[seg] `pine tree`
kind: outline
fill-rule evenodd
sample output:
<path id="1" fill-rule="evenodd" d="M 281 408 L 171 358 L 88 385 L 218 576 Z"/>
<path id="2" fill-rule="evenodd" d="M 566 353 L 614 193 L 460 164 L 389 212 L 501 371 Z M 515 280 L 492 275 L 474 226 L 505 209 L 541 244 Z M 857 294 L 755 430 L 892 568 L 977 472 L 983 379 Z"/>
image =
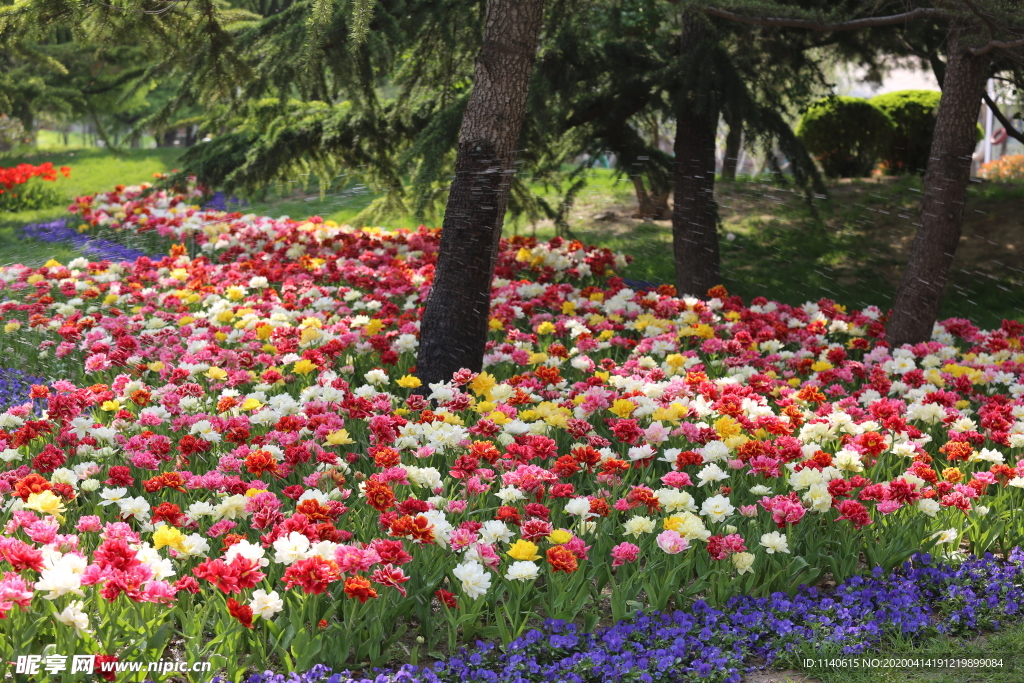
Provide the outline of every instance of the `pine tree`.
<path id="1" fill-rule="evenodd" d="M 0 107 L 17 113 L 31 129 L 36 114 L 42 111 L 92 119 L 105 139 L 103 121 L 126 124 L 141 118 L 142 103 L 155 84 L 181 83 L 178 95 L 197 83 L 203 84 L 203 92 L 220 96 L 236 91 L 250 74 L 233 51 L 233 35 L 257 17 L 252 13 L 228 6 L 223 0 L 195 0 L 189 3 L 165 2 L 161 0 L 126 0 L 117 4 L 63 0 L 16 0 L 0 7 L 0 49 L 5 68 L 0 76 Z"/>
<path id="2" fill-rule="evenodd" d="M 617 172 L 634 180 L 640 216 L 672 217 L 675 249 L 676 283 L 679 292 L 701 294 L 720 281 L 717 262 L 718 216 L 714 202 L 715 138 L 720 113 L 748 132 L 748 142 L 769 151 L 780 146 L 792 161 L 798 184 L 824 194 L 815 166 L 780 114 L 786 106 L 806 100 L 823 79 L 806 52 L 812 44 L 805 32 L 785 33 L 752 29 L 727 21 L 710 20 L 678 3 L 650 0 L 598 3 L 562 1 L 553 10 L 545 53 L 538 66 L 537 90 L 546 98 L 544 111 L 531 109 L 530 115 L 551 129 L 584 141 L 578 151 L 591 159 L 612 151 Z M 643 129 L 650 120 L 675 122 L 675 155 L 662 152 Z M 674 209 L 669 213 L 666 199 L 675 192 Z"/>
<path id="3" fill-rule="evenodd" d="M 192 150 L 182 160 L 182 175 L 195 174 L 203 184 L 234 192 L 256 194 L 273 182 L 313 173 L 328 185 L 342 170 L 381 195 L 359 219 L 413 212 L 425 219 L 446 190 L 454 167 L 454 151 L 473 80 L 473 56 L 480 47 L 485 5 L 484 0 L 359 1 L 369 8 L 361 15 L 357 4 L 298 0 L 237 34 L 235 45 L 240 58 L 253 75 L 239 93 L 210 106 L 201 126 L 218 130 L 213 142 Z M 366 25 L 365 35 L 357 41 L 359 15 Z M 412 178 L 408 187 L 401 178 Z M 294 47 L 305 42 L 303 51 Z"/>
<path id="4" fill-rule="evenodd" d="M 699 3 L 704 12 L 710 15 L 751 24 L 807 29 L 823 32 L 852 31 L 923 22 L 943 27 L 946 43 L 942 93 L 925 181 L 918 226 L 906 268 L 897 289 L 892 314 L 887 326 L 887 340 L 894 346 L 930 340 L 962 229 L 964 204 L 975 142 L 975 125 L 978 108 L 983 98 L 987 78 L 1007 63 L 995 61 L 998 56 L 1015 55 L 1018 59 L 1024 55 L 1024 7 L 1012 0 L 948 0 L 940 2 L 862 2 L 842 7 L 831 13 L 810 13 L 788 3 L 762 2 Z"/>

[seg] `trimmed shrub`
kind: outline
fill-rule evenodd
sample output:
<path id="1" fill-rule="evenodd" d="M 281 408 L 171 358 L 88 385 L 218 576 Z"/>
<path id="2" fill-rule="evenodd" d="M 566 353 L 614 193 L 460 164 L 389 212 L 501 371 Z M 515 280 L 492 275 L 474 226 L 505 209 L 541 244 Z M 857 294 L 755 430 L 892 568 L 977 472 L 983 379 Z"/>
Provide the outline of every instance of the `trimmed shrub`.
<path id="1" fill-rule="evenodd" d="M 896 128 L 883 159 L 886 172 L 893 174 L 914 173 L 923 174 L 927 167 L 938 107 L 941 97 L 941 92 L 926 90 L 906 90 L 881 95 L 871 98 L 869 102 L 888 114 L 895 124 Z"/>
<path id="2" fill-rule="evenodd" d="M 869 176 L 878 161 L 888 148 L 896 127 L 891 118 L 883 111 L 862 98 L 844 97 L 830 97 L 815 103 L 808 108 L 798 125 L 796 132 L 808 150 L 821 164 L 825 175 L 832 178 Z"/>
<path id="3" fill-rule="evenodd" d="M 941 93 L 937 91 L 923 90 L 906 90 L 875 96 L 868 101 L 889 115 L 897 127 L 883 158 L 884 170 L 890 174 L 917 173 L 923 175 L 927 167 Z M 976 140 L 981 141 L 985 135 L 980 125 L 976 125 Z"/>

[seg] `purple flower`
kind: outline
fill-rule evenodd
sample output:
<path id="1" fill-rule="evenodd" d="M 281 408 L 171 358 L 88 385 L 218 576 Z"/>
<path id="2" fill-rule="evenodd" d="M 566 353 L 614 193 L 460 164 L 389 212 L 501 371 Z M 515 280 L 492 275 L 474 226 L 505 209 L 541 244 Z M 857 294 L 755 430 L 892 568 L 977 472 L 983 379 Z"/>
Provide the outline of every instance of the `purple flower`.
<path id="1" fill-rule="evenodd" d="M 992 557 L 970 558 L 959 566 L 933 565 L 931 556 L 920 554 L 889 575 L 877 571 L 868 576 L 855 576 L 830 592 L 803 586 L 792 596 L 780 592 L 767 597 L 737 596 L 718 609 L 699 599 L 686 611 L 644 614 L 592 633 L 581 633 L 574 624 L 550 619 L 500 650 L 492 644 L 479 643 L 430 668 L 406 665 L 396 670 L 374 670 L 374 678 L 351 678 L 348 672 L 333 675 L 328 683 L 430 683 L 472 681 L 499 681 L 503 683 L 590 682 L 625 679 L 641 681 L 714 681 L 718 683 L 739 683 L 751 660 L 760 659 L 768 665 L 791 652 L 837 643 L 847 655 L 871 650 L 887 637 L 999 628 L 1005 617 L 1017 613 L 1024 598 L 1024 552 L 1016 549 L 1006 562 Z M 326 670 L 315 668 L 299 676 L 297 683 L 313 683 L 326 677 Z M 246 683 L 267 683 L 285 680 L 251 677 Z"/>
<path id="2" fill-rule="evenodd" d="M 12 407 L 31 401 L 29 393 L 33 384 L 42 385 L 48 383 L 44 378 L 31 375 L 19 369 L 0 367 L 0 412 Z M 45 407 L 42 400 L 34 400 L 34 412 L 40 414 Z"/>
<path id="3" fill-rule="evenodd" d="M 23 227 L 20 232 L 24 238 L 51 243 L 65 243 L 70 244 L 86 255 L 101 260 L 106 260 L 114 262 L 133 261 L 146 253 L 105 239 L 91 238 L 69 227 L 64 219 L 59 219 L 51 222 L 30 224 Z"/>

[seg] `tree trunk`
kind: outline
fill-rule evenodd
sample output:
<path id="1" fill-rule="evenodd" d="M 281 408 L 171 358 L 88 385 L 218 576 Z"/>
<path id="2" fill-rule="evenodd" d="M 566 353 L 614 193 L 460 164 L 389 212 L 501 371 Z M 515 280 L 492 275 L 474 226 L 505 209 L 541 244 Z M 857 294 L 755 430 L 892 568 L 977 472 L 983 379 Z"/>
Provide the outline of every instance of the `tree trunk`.
<path id="1" fill-rule="evenodd" d="M 672 216 L 672 210 L 668 203 L 671 191 L 661 192 L 657 194 L 651 193 L 650 200 L 654 210 L 654 220 L 671 220 Z"/>
<path id="2" fill-rule="evenodd" d="M 632 217 L 650 220 L 667 220 L 671 218 L 671 210 L 668 204 L 669 193 L 647 193 L 642 174 L 638 173 L 632 177 L 637 198 L 638 210 Z"/>
<path id="3" fill-rule="evenodd" d="M 650 206 L 651 202 L 648 194 L 646 190 L 642 175 L 638 172 L 630 177 L 634 185 L 638 208 L 633 218 L 642 218 L 650 212 L 651 208 Z"/>
<path id="4" fill-rule="evenodd" d="M 514 163 L 543 14 L 544 0 L 488 0 L 483 44 L 476 61 L 473 91 L 467 106 L 460 131 L 454 178 L 447 203 L 433 284 L 422 317 L 416 375 L 426 384 L 448 381 L 459 368 L 481 371 L 488 330 L 491 286 L 514 167 Z"/>
<path id="5" fill-rule="evenodd" d="M 942 92 L 924 185 L 919 222 L 907 265 L 897 289 L 892 316 L 888 324 L 887 340 L 895 347 L 929 340 L 937 317 L 943 291 L 961 234 L 965 199 L 975 142 L 975 129 L 979 104 L 982 99 L 991 57 L 974 57 L 961 47 L 959 31 L 954 27 L 948 34 L 949 54 L 944 75 Z"/>
<path id="6" fill-rule="evenodd" d="M 679 98 L 675 144 L 673 228 L 673 245 L 676 275 L 676 289 L 680 296 L 688 294 L 702 296 L 719 282 L 719 249 L 717 231 L 717 206 L 714 199 L 716 136 L 719 112 L 712 93 L 705 91 L 688 92 Z M 684 56 L 692 56 L 700 43 L 709 38 L 706 19 L 693 13 L 687 13 L 681 40 L 681 51 Z"/>
<path id="7" fill-rule="evenodd" d="M 738 160 L 741 152 L 742 132 L 742 124 L 738 122 L 730 124 L 728 133 L 726 139 L 725 149 L 722 172 L 722 179 L 733 181 L 736 177 Z"/>
<path id="8" fill-rule="evenodd" d="M 24 138 L 28 143 L 28 145 L 34 147 L 36 144 L 37 135 L 35 114 L 27 103 L 18 109 L 20 110 L 13 115 L 21 121 L 25 136 Z"/>

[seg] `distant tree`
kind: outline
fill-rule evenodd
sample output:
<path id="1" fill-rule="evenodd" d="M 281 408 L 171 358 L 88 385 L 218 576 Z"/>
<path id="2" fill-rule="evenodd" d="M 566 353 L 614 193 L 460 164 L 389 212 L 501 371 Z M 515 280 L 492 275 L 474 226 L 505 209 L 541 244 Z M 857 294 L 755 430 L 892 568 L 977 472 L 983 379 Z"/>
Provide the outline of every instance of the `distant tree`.
<path id="1" fill-rule="evenodd" d="M 963 221 L 963 210 L 975 141 L 975 123 L 987 80 L 1008 56 L 1024 57 L 1024 5 L 1003 0 L 949 0 L 941 2 L 871 1 L 844 3 L 831 13 L 813 13 L 791 3 L 758 1 L 701 3 L 703 11 L 712 16 L 758 25 L 808 29 L 821 32 L 852 31 L 920 22 L 943 28 L 945 37 L 945 61 L 941 63 L 942 98 L 939 106 L 926 176 L 918 226 L 908 262 L 896 292 L 892 314 L 887 327 L 887 340 L 894 345 L 923 342 L 931 337 L 950 267 L 959 242 Z"/>
<path id="2" fill-rule="evenodd" d="M 0 112 L 18 120 L 27 138 L 34 141 L 40 117 L 47 115 L 67 116 L 81 109 L 84 102 L 83 93 L 69 82 L 73 75 L 62 62 L 69 61 L 67 57 L 80 57 L 82 51 L 70 42 L 70 37 L 61 42 L 55 35 L 41 41 L 23 42 L 7 45 L 0 53 Z"/>
<path id="3" fill-rule="evenodd" d="M 812 45 L 804 31 L 785 35 L 709 19 L 685 3 L 656 0 L 630 0 L 623 2 L 577 2 L 562 0 L 554 13 L 537 70 L 537 98 L 544 106 L 531 108 L 531 119 L 584 145 L 577 150 L 591 159 L 612 151 L 617 172 L 631 178 L 635 186 L 640 217 L 672 218 L 677 290 L 701 295 L 720 282 L 718 259 L 718 213 L 714 200 L 715 138 L 723 114 L 735 130 L 747 130 L 748 143 L 769 150 L 780 146 L 792 162 L 797 183 L 825 192 L 813 164 L 787 123 L 783 110 L 808 99 L 823 77 L 806 53 Z M 667 121 L 673 153 L 663 151 L 651 131 L 650 121 Z M 666 202 L 669 195 L 675 195 L 671 212 Z"/>
<path id="4" fill-rule="evenodd" d="M 726 112 L 725 119 L 728 126 L 728 132 L 726 137 L 721 176 L 723 180 L 735 180 L 738 168 L 738 162 L 742 149 L 743 129 L 741 121 L 737 121 Z"/>

